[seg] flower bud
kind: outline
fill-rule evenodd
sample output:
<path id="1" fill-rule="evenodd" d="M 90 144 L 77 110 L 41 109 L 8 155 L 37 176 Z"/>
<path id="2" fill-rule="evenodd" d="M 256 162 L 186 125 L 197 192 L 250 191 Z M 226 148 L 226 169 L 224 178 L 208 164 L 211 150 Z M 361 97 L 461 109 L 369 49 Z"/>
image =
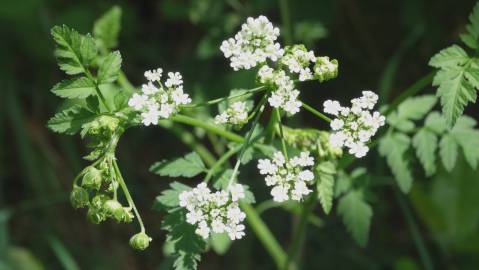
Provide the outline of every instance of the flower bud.
<path id="1" fill-rule="evenodd" d="M 136 234 L 131 237 L 129 243 L 132 248 L 139 250 L 144 250 L 148 247 L 150 242 L 151 242 L 152 238 L 149 237 L 146 233 L 142 232 Z"/>
<path id="2" fill-rule="evenodd" d="M 338 73 L 338 62 L 336 59 L 330 60 L 329 57 L 325 56 L 323 57 L 317 57 L 317 60 L 315 65 L 313 69 L 314 71 L 314 76 L 321 82 L 329 80 L 337 77 Z"/>
<path id="3" fill-rule="evenodd" d="M 115 213 L 120 210 L 121 211 L 123 207 L 122 206 L 117 200 L 108 200 L 103 204 L 103 208 L 108 215 L 111 216 L 115 216 Z"/>
<path id="4" fill-rule="evenodd" d="M 91 202 L 91 207 L 92 207 L 97 210 L 104 210 L 104 206 L 105 202 L 109 200 L 109 197 L 105 195 L 101 194 L 94 196 Z"/>
<path id="5" fill-rule="evenodd" d="M 89 167 L 83 177 L 82 182 L 82 186 L 88 188 L 99 190 L 101 186 L 102 182 L 102 172 L 94 167 Z"/>
<path id="6" fill-rule="evenodd" d="M 114 212 L 113 218 L 118 222 L 130 223 L 133 219 L 133 214 L 131 213 L 131 209 L 124 207 L 123 207 Z"/>
<path id="7" fill-rule="evenodd" d="M 90 208 L 87 213 L 87 217 L 88 221 L 94 224 L 98 224 L 105 220 L 106 218 L 105 214 L 98 210 L 93 208 Z"/>
<path id="8" fill-rule="evenodd" d="M 88 206 L 89 202 L 89 195 L 87 191 L 83 188 L 75 185 L 70 195 L 70 199 L 72 207 L 76 209 L 81 208 Z"/>

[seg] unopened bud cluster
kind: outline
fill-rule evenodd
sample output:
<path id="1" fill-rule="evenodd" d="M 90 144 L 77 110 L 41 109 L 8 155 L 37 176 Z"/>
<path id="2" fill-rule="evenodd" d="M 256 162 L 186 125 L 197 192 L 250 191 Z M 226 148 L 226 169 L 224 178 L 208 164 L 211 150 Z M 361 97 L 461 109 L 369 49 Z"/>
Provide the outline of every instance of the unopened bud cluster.
<path id="1" fill-rule="evenodd" d="M 186 220 L 189 223 L 196 226 L 195 232 L 206 240 L 212 233 L 226 233 L 231 240 L 240 239 L 245 235 L 244 231 L 245 227 L 242 223 L 246 216 L 244 212 L 239 207 L 238 201 L 245 197 L 244 189 L 242 185 L 238 184 L 231 184 L 227 192 L 224 190 L 213 192 L 209 189 L 205 183 L 201 183 L 196 187 L 189 191 L 182 192 L 179 196 L 179 205 L 187 209 Z"/>
<path id="2" fill-rule="evenodd" d="M 130 99 L 128 103 L 132 108 L 140 113 L 142 123 L 146 126 L 158 124 L 159 119 L 165 119 L 175 114 L 179 111 L 181 105 L 185 105 L 191 103 L 191 100 L 188 94 L 184 93 L 182 75 L 178 72 L 170 72 L 167 74 L 168 78 L 164 84 L 161 82 L 163 70 L 159 68 L 155 70 L 146 71 L 144 74 L 148 82 L 142 85 L 142 94 L 135 93 Z"/>
<path id="3" fill-rule="evenodd" d="M 312 191 L 306 186 L 314 180 L 314 173 L 308 168 L 314 165 L 314 159 L 310 156 L 309 152 L 301 152 L 299 155 L 287 160 L 281 152 L 275 152 L 272 159 L 260 159 L 257 166 L 261 175 L 266 175 L 265 180 L 267 186 L 272 186 L 271 193 L 275 202 L 283 202 L 289 200 L 300 201 Z"/>

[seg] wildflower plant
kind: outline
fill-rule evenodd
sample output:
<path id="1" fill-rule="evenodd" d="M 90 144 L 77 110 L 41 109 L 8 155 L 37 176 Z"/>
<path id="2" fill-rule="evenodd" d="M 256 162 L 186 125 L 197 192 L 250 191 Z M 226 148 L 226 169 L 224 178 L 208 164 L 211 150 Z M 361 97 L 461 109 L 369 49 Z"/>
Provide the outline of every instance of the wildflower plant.
<path id="1" fill-rule="evenodd" d="M 148 234 L 121 172 L 115 151 L 122 134 L 129 128 L 140 126 L 160 126 L 171 129 L 171 122 L 200 128 L 210 135 L 222 137 L 213 147 L 220 147 L 218 159 L 190 133 L 185 141 L 194 151 L 176 159 L 158 161 L 149 170 L 162 177 L 177 178 L 201 178 L 202 182 L 193 187 L 175 181 L 155 199 L 153 208 L 165 214 L 162 227 L 167 233 L 165 244 L 174 258 L 174 269 L 196 269 L 202 253 L 211 248 L 220 253 L 233 242 L 255 233 L 280 269 L 294 265 L 308 217 L 318 201 L 326 214 L 333 210 L 333 200 L 338 199 L 337 212 L 352 236 L 361 246 L 366 244 L 373 211 L 365 196 L 365 187 L 352 181 L 367 173 L 359 169 L 348 172 L 346 167 L 354 160 L 363 157 L 379 143 L 379 154 L 385 157 L 401 189 L 406 193 L 412 185 L 412 177 L 405 154 L 412 145 L 428 176 L 436 171 L 435 158 L 437 147 L 445 168 L 453 168 L 459 146 L 472 167 L 477 165 L 479 157 L 466 146 L 468 142 L 478 145 L 474 119 L 458 116 L 457 109 L 450 113 L 448 102 L 443 101 L 445 118 L 438 112 L 430 112 L 437 101 L 434 96 L 410 97 L 413 93 L 409 92 L 381 110 L 373 111 L 379 97 L 372 91 L 362 91 L 360 97 L 352 99 L 350 107 L 344 107 L 336 100 L 322 100 L 322 112 L 301 100 L 301 83 L 307 81 L 327 82 L 338 77 L 338 61 L 327 56 L 319 56 L 301 44 L 281 46 L 280 31 L 266 16 L 248 17 L 238 32 L 218 45 L 232 70 L 252 69 L 256 74 L 256 87 L 251 89 L 233 89 L 229 95 L 204 102 L 195 102 L 185 87 L 192 84 L 178 72 L 165 72 L 160 68 L 144 71 L 145 82 L 138 89 L 130 83 L 121 69 L 122 59 L 120 52 L 116 50 L 121 10 L 115 6 L 95 23 L 93 33 L 84 35 L 66 26 L 57 26 L 52 29 L 52 36 L 57 46 L 55 53 L 60 69 L 70 77 L 54 86 L 51 92 L 69 101 L 47 124 L 52 131 L 71 135 L 79 133 L 93 149 L 85 158 L 89 163 L 74 179 L 70 198 L 73 208 L 85 208 L 87 219 L 95 225 L 109 219 L 122 223 L 138 222 L 139 232 L 131 237 L 129 245 L 138 250 L 145 250 L 153 239 Z M 302 214 L 290 252 L 286 254 L 252 205 L 255 201 L 253 191 L 246 183 L 251 180 L 242 174 L 241 167 L 254 162 L 259 182 L 268 187 L 272 202 L 277 206 L 297 204 Z M 330 125 L 326 130 L 287 127 L 284 122 L 289 117 L 305 110 Z M 455 62 L 439 60 L 450 55 L 450 50 L 437 56 L 430 63 L 449 73 L 465 67 L 462 58 Z M 218 113 L 205 119 L 193 117 L 195 110 L 218 104 Z M 475 25 L 472 19 L 466 44 L 474 46 Z M 446 91 L 447 78 L 438 73 L 441 94 Z M 416 128 L 415 122 L 425 118 L 424 125 Z M 451 51 L 466 57 L 455 46 Z M 457 122 L 456 127 L 448 129 L 446 124 Z M 388 130 L 381 133 L 381 129 L 387 122 Z M 459 99 L 459 107 L 463 107 L 463 99 Z M 373 138 L 379 132 L 379 141 Z"/>

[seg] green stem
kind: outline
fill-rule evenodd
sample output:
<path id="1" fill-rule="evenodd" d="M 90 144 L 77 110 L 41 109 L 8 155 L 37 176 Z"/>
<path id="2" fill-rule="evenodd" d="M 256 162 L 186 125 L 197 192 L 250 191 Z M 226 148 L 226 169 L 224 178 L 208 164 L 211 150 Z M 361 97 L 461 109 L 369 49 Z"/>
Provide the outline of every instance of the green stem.
<path id="1" fill-rule="evenodd" d="M 283 35 L 286 45 L 291 45 L 293 40 L 292 35 L 293 37 L 292 31 L 290 14 L 289 9 L 288 0 L 279 0 L 279 5 L 283 27 Z"/>
<path id="2" fill-rule="evenodd" d="M 433 266 L 432 261 L 426 246 L 413 216 L 409 207 L 408 206 L 403 194 L 398 190 L 397 186 L 394 186 L 394 190 L 395 196 L 409 228 L 412 237 L 420 257 L 422 263 L 425 270 L 430 270 L 434 269 Z"/>
<path id="3" fill-rule="evenodd" d="M 304 241 L 307 226 L 309 218 L 309 216 L 313 210 L 317 199 L 316 192 L 315 190 L 307 200 L 304 205 L 300 217 L 299 222 L 293 234 L 293 242 L 290 247 L 286 261 L 282 269 L 295 269 L 295 265 L 297 266 L 296 262 L 298 257 L 299 251 Z"/>
<path id="4" fill-rule="evenodd" d="M 315 109 L 312 107 L 303 102 L 302 101 L 302 105 L 303 107 L 314 115 L 328 122 L 329 122 L 333 121 L 328 117 Z"/>
<path id="5" fill-rule="evenodd" d="M 207 174 L 204 180 L 207 184 L 212 177 L 223 165 L 226 161 L 239 151 L 240 151 L 242 146 L 239 146 L 232 148 L 218 159 L 210 169 L 209 169 Z"/>
<path id="6" fill-rule="evenodd" d="M 133 210 L 138 220 L 140 226 L 141 232 L 145 233 L 145 228 L 141 217 L 130 194 L 125 182 L 122 176 L 118 166 L 116 160 L 113 159 L 113 164 L 120 187 L 121 187 L 124 194 L 130 207 L 132 207 Z"/>
<path id="7" fill-rule="evenodd" d="M 265 86 L 261 86 L 247 90 L 246 91 L 242 93 L 237 95 L 219 98 L 200 103 L 194 104 L 183 105 L 182 108 L 194 108 L 213 105 L 221 102 L 225 100 L 228 100 L 259 92 L 265 90 Z"/>
<path id="8" fill-rule="evenodd" d="M 273 259 L 278 269 L 281 269 L 285 262 L 286 254 L 277 241 L 271 232 L 251 205 L 246 203 L 240 202 L 240 205 L 247 217 L 246 220 L 253 230 L 258 238 L 265 248 L 269 253 Z"/>
<path id="9" fill-rule="evenodd" d="M 95 85 L 95 90 L 96 94 L 100 100 L 101 102 L 109 112 L 111 112 L 111 108 L 108 105 L 105 98 L 102 93 L 96 80 L 88 69 L 85 69 L 85 73 L 89 79 L 93 81 Z"/>
<path id="10" fill-rule="evenodd" d="M 288 160 L 288 154 L 286 145 L 284 137 L 282 121 L 280 113 L 281 112 L 277 109 L 275 109 L 276 114 L 277 116 L 279 128 L 281 139 L 282 149 L 284 157 L 285 155 L 286 160 Z"/>
<path id="11" fill-rule="evenodd" d="M 242 143 L 244 142 L 244 138 L 236 134 L 218 127 L 210 124 L 208 122 L 200 120 L 184 115 L 176 115 L 172 117 L 171 116 L 170 120 L 180 123 L 194 126 L 202 128 L 212 133 L 216 134 L 234 142 Z"/>

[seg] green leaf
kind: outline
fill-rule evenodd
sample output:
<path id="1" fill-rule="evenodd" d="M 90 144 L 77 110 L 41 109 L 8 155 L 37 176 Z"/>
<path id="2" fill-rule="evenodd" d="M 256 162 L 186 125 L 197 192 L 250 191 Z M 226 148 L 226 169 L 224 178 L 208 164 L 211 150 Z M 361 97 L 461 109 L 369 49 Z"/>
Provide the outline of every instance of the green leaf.
<path id="1" fill-rule="evenodd" d="M 463 49 L 458 46 L 454 45 L 443 50 L 430 59 L 429 65 L 440 69 L 436 74 L 433 81 L 433 86 L 439 86 L 437 94 L 440 98 L 444 117 L 449 128 L 453 126 L 459 116 L 461 116 L 467 103 L 476 101 L 476 89 L 479 88 L 479 69 L 477 69 L 477 63 L 472 63 L 478 61 L 469 57 Z"/>
<path id="2" fill-rule="evenodd" d="M 161 176 L 180 177 L 193 177 L 207 170 L 201 158 L 196 152 L 193 152 L 188 154 L 181 158 L 178 158 L 172 161 L 163 161 L 157 162 L 150 167 L 150 171 Z"/>
<path id="3" fill-rule="evenodd" d="M 97 77 L 98 84 L 102 84 L 115 82 L 117 80 L 121 67 L 122 60 L 121 55 L 118 50 L 113 52 L 109 53 L 105 58 L 100 64 L 98 72 Z"/>
<path id="4" fill-rule="evenodd" d="M 400 119 L 417 120 L 421 119 L 433 108 L 437 101 L 436 97 L 432 95 L 422 95 L 424 96 L 413 97 L 409 98 L 403 102 L 398 106 L 397 112 Z"/>
<path id="5" fill-rule="evenodd" d="M 170 189 L 169 189 L 162 191 L 161 195 L 160 195 L 156 197 L 152 208 L 159 211 L 162 210 L 166 210 L 180 206 L 179 205 L 179 195 L 181 192 L 190 190 L 191 188 L 188 186 L 178 182 L 174 182 L 170 184 Z"/>
<path id="6" fill-rule="evenodd" d="M 351 191 L 342 197 L 339 201 L 337 210 L 338 214 L 342 216 L 342 220 L 348 231 L 359 245 L 364 247 L 367 244 L 371 220 L 373 213 L 371 206 L 366 202 L 364 201 L 362 192 L 358 191 Z"/>
<path id="7" fill-rule="evenodd" d="M 442 134 L 446 129 L 447 128 L 445 120 L 440 113 L 434 111 L 429 114 L 426 118 L 425 123 L 425 127 L 433 131 L 438 134 Z"/>
<path id="8" fill-rule="evenodd" d="M 440 142 L 440 154 L 442 161 L 443 164 L 447 171 L 452 171 L 455 165 L 457 159 L 458 145 L 451 134 L 447 134 L 442 137 L 442 138 Z"/>
<path id="9" fill-rule="evenodd" d="M 400 133 L 394 133 L 385 136 L 380 140 L 379 147 L 379 151 L 380 155 L 386 157 L 387 162 L 393 173 L 396 179 L 401 190 L 406 193 L 410 190 L 412 183 L 413 178 L 408 164 L 408 160 L 404 158 L 404 155 L 408 149 L 410 144 L 410 139 L 407 135 Z"/>
<path id="10" fill-rule="evenodd" d="M 78 78 L 69 80 L 65 80 L 57 84 L 53 87 L 51 91 L 58 96 L 64 98 L 74 99 L 78 98 L 82 99 L 95 94 L 95 86 L 94 82 L 89 79 L 85 77 Z"/>
<path id="11" fill-rule="evenodd" d="M 475 129 L 476 121 L 469 117 L 463 116 L 459 118 L 455 126 L 451 131 L 450 135 L 451 134 L 462 149 L 465 157 L 470 166 L 474 169 L 476 168 L 479 161 L 479 151 L 477 151 L 479 148 L 479 130 Z"/>
<path id="12" fill-rule="evenodd" d="M 95 118 L 95 115 L 89 111 L 79 105 L 75 105 L 56 114 L 48 121 L 48 127 L 53 131 L 59 133 L 64 133 L 72 135 L 78 132 L 86 122 L 87 123 L 91 121 Z"/>
<path id="13" fill-rule="evenodd" d="M 461 40 L 468 46 L 472 49 L 478 49 L 479 47 L 479 4 L 476 4 L 474 8 L 469 17 L 469 22 L 470 22 L 466 27 L 467 32 L 460 35 Z"/>
<path id="14" fill-rule="evenodd" d="M 430 66 L 438 68 L 448 68 L 452 66 L 464 65 L 469 59 L 469 57 L 465 51 L 460 47 L 456 45 L 452 45 L 452 46 L 442 50 L 431 58 L 429 62 Z"/>
<path id="15" fill-rule="evenodd" d="M 316 174 L 318 178 L 317 184 L 318 198 L 325 213 L 328 214 L 331 210 L 333 201 L 334 187 L 334 176 L 336 173 L 336 167 L 334 163 L 327 161 L 328 162 L 323 162 L 319 164 L 316 168 Z"/>
<path id="16" fill-rule="evenodd" d="M 122 11 L 119 6 L 114 6 L 103 14 L 94 24 L 93 33 L 94 37 L 98 40 L 100 46 L 106 49 L 111 49 L 117 47 L 118 43 L 118 35 L 121 28 L 121 19 Z"/>
<path id="17" fill-rule="evenodd" d="M 206 248 L 206 243 L 199 235 L 195 233 L 195 226 L 192 225 L 186 222 L 186 209 L 175 209 L 177 210 L 170 211 L 164 219 L 162 223 L 162 228 L 168 232 L 166 241 L 172 244 L 173 248 L 173 254 L 176 258 L 174 264 L 174 269 L 179 270 L 195 270 L 200 259 L 200 255 Z"/>
<path id="18" fill-rule="evenodd" d="M 57 45 L 55 52 L 60 69 L 66 72 L 67 74 L 72 75 L 84 73 L 91 64 L 97 53 L 97 49 L 93 38 L 89 35 L 80 35 L 78 32 L 64 25 L 62 26 L 56 26 L 51 29 L 51 34 Z"/>
<path id="19" fill-rule="evenodd" d="M 427 177 L 433 175 L 436 171 L 435 160 L 436 162 L 436 151 L 438 143 L 437 135 L 433 132 L 424 128 L 414 135 L 412 142 L 413 145 L 416 149 L 416 153 L 424 169 Z"/>

